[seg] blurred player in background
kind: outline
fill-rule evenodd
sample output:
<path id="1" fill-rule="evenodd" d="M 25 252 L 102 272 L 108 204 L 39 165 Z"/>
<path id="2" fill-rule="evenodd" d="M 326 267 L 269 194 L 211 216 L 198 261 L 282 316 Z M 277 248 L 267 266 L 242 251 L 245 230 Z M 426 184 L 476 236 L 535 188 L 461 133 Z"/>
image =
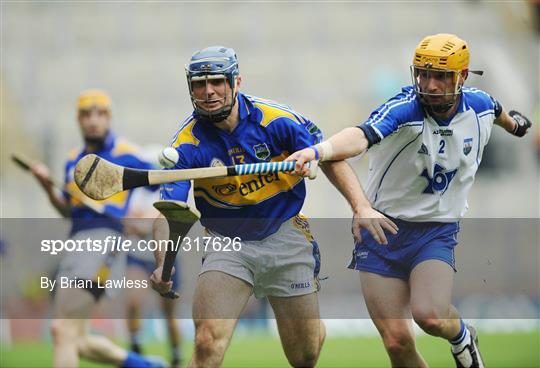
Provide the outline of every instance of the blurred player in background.
<path id="1" fill-rule="evenodd" d="M 324 326 L 320 320 L 317 295 L 320 260 L 318 246 L 310 232 L 307 219 L 299 214 L 305 198 L 305 185 L 302 178 L 283 174 L 265 174 L 198 180 L 194 181 L 195 202 L 202 215 L 201 222 L 212 238 L 211 245 L 205 253 L 194 296 L 193 315 L 196 331 L 194 353 L 190 367 L 213 367 L 221 364 L 238 319 L 252 292 L 258 298 L 267 297 L 276 316 L 279 333 L 286 356 L 291 365 L 306 367 L 315 365 L 325 336 Z M 261 162 L 280 161 L 291 152 L 318 143 L 323 135 L 314 124 L 287 107 L 270 101 L 248 96 L 240 92 L 241 78 L 234 50 L 216 45 L 194 53 L 186 69 L 188 86 L 195 111 L 184 122 L 175 136 L 172 145 L 180 154 L 175 169 L 181 169 Z M 186 201 L 191 184 L 187 181 L 162 185 L 161 199 Z M 156 254 L 158 267 L 151 276 L 154 286 L 161 294 L 170 290 L 170 284 L 161 280 L 164 252 Z M 240 249 L 236 251 L 221 251 L 212 248 L 212 244 L 223 244 L 240 237 Z M 163 221 L 156 221 L 154 234 L 156 239 L 168 239 L 168 229 Z"/>
<path id="2" fill-rule="evenodd" d="M 426 333 L 447 339 L 458 367 L 484 367 L 473 326 L 465 325 L 450 299 L 455 269 L 454 254 L 460 221 L 467 209 L 467 195 L 472 185 L 493 125 L 497 124 L 511 134 L 522 137 L 531 125 L 527 118 L 515 111 L 506 112 L 498 101 L 479 89 L 462 87 L 469 73 L 482 73 L 469 71 L 469 49 L 466 42 L 449 33 L 425 37 L 416 48 L 411 69 L 413 84 L 375 110 L 366 122 L 356 127 L 348 128 L 320 144 L 293 154 L 287 159 L 298 160 L 295 173 L 307 175 L 302 165 L 320 155 L 322 160 L 343 160 L 357 155 L 369 149 L 370 159 L 367 194 L 374 209 L 387 216 L 399 227 L 398 233 L 391 231 L 386 238 L 383 228 L 389 230 L 388 219 L 380 215 L 370 220 L 371 206 L 356 214 L 353 229 L 357 242 L 349 268 L 359 270 L 362 288 L 369 312 L 382 337 L 393 366 L 428 366 L 415 347 L 411 317 Z M 341 193 L 350 201 L 363 201 L 364 195 L 359 185 Z"/>
<path id="3" fill-rule="evenodd" d="M 54 348 L 54 367 L 77 367 L 80 358 L 127 367 L 154 367 L 160 364 L 132 352 L 128 352 L 104 337 L 89 334 L 89 319 L 93 310 L 107 289 L 97 287 L 96 281 L 100 278 L 102 283 L 106 279 L 121 278 L 125 270 L 125 255 L 120 252 L 113 253 L 91 252 L 68 252 L 61 261 L 58 276 L 81 280 L 88 280 L 90 286 L 85 288 L 60 288 L 57 281 L 55 300 L 55 318 L 51 326 Z M 65 167 L 65 187 L 84 196 L 78 189 L 73 179 L 73 169 L 79 159 L 89 153 L 94 153 L 112 162 L 133 168 L 148 169 L 152 166 L 138 158 L 135 147 L 120 138 L 116 137 L 110 129 L 111 111 L 111 100 L 105 92 L 98 90 L 86 90 L 79 95 L 77 106 L 78 120 L 84 141 L 84 148 L 70 151 Z M 70 234 L 71 239 L 104 239 L 108 236 L 121 236 L 123 228 L 120 219 L 124 217 L 128 208 L 131 192 L 122 192 L 101 203 L 104 207 L 106 214 L 98 214 L 67 193 L 57 192 L 51 184 L 49 170 L 44 164 L 34 164 L 31 169 L 47 194 L 53 206 L 64 216 L 73 219 Z"/>
<path id="4" fill-rule="evenodd" d="M 141 318 L 144 318 L 145 301 L 154 297 L 158 298 L 166 324 L 171 351 L 171 368 L 180 367 L 181 359 L 181 333 L 177 321 L 174 317 L 176 303 L 175 299 L 162 298 L 149 290 L 126 289 L 127 309 L 127 325 L 130 338 L 130 346 L 132 351 L 143 354 L 141 332 L 142 327 Z M 153 207 L 153 203 L 159 199 L 158 191 L 152 192 L 143 187 L 134 190 L 126 219 L 124 233 L 139 238 L 146 238 L 151 237 L 153 220 L 158 216 L 159 212 Z M 155 260 L 152 252 L 135 250 L 127 254 L 127 266 L 126 277 L 133 280 L 146 280 L 155 268 Z M 156 161 L 159 152 L 150 148 L 142 150 L 143 158 L 149 162 Z M 173 290 L 180 290 L 180 276 L 179 259 L 175 267 L 176 271 L 172 276 Z"/>

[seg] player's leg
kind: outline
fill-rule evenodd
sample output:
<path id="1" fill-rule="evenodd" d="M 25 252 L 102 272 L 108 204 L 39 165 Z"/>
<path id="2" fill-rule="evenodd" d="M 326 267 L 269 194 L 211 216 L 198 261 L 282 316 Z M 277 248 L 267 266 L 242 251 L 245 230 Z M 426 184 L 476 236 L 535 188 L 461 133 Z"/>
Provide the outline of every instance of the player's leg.
<path id="1" fill-rule="evenodd" d="M 411 308 L 413 317 L 415 321 L 426 333 L 447 339 L 451 339 L 459 333 L 460 329 L 460 318 L 455 308 L 451 303 L 451 298 L 453 283 L 454 271 L 450 265 L 443 261 L 431 259 L 420 263 L 413 269 L 410 276 L 411 298 Z"/>
<path id="2" fill-rule="evenodd" d="M 142 324 L 141 321 L 143 307 L 142 302 L 149 293 L 145 292 L 148 290 L 142 290 L 133 288 L 129 288 L 125 291 L 126 305 L 126 321 L 130 344 L 130 350 L 138 353 L 142 353 L 142 345 L 140 336 Z M 135 259 L 128 256 L 126 274 L 126 278 L 130 280 L 146 280 L 148 277 L 148 271 L 137 263 Z"/>
<path id="3" fill-rule="evenodd" d="M 94 362 L 120 365 L 126 360 L 128 353 L 126 350 L 120 347 L 104 336 L 94 335 L 90 335 L 87 329 L 83 335 L 79 338 L 78 345 L 78 350 L 80 357 Z"/>
<path id="4" fill-rule="evenodd" d="M 411 293 L 411 307 L 414 320 L 426 333 L 447 339 L 452 345 L 452 351 L 459 366 L 472 367 L 483 367 L 482 359 L 477 347 L 476 332 L 469 326 L 465 326 L 459 315 L 457 310 L 451 303 L 451 298 L 454 274 L 454 270 L 451 265 L 443 261 L 433 259 L 420 262 L 413 270 L 410 277 Z"/>
<path id="5" fill-rule="evenodd" d="M 94 297 L 84 290 L 59 289 L 55 296 L 55 318 L 52 322 L 51 326 L 51 330 L 53 345 L 53 366 L 58 367 L 74 367 L 78 366 L 79 360 L 78 344 L 80 336 L 84 333 L 86 326 L 85 316 L 89 316 L 94 305 Z"/>
<path id="6" fill-rule="evenodd" d="M 191 367 L 216 367 L 221 365 L 239 316 L 246 304 L 252 292 L 252 285 L 243 280 L 220 271 L 209 271 L 201 274 L 198 279 L 193 302 L 193 317 L 195 325 L 195 345 L 193 357 L 189 365 Z"/>
<path id="7" fill-rule="evenodd" d="M 172 368 L 179 367 L 182 359 L 181 356 L 181 343 L 182 341 L 181 332 L 174 314 L 176 303 L 174 299 L 169 299 L 161 298 L 162 308 L 166 323 L 167 327 L 168 335 L 171 351 L 171 362 Z M 176 287 L 173 289 L 178 290 Z"/>
<path id="8" fill-rule="evenodd" d="M 97 303 L 104 295 L 105 289 L 98 288 L 96 283 L 87 288 L 77 288 L 61 287 L 62 280 L 92 280 L 97 275 L 108 275 L 115 280 L 123 271 L 123 258 L 110 258 L 108 254 L 103 255 L 91 252 L 69 253 L 61 262 L 58 274 L 57 282 L 58 288 L 55 297 L 55 319 L 52 324 L 51 328 L 53 336 L 55 366 L 62 367 L 78 366 L 78 361 L 80 356 L 91 359 L 96 358 L 102 362 L 122 366 L 140 366 L 145 367 L 160 366 L 135 353 L 129 353 L 105 338 L 96 339 L 88 336 L 87 320 L 91 318 L 92 312 Z M 78 238 L 104 239 L 111 234 L 109 230 L 96 229 L 77 233 Z M 106 262 L 111 259 L 111 263 Z"/>
<path id="9" fill-rule="evenodd" d="M 393 367 L 428 367 L 416 348 L 414 332 L 412 326 L 409 298 L 409 287 L 406 281 L 398 278 L 388 277 L 368 272 L 360 272 L 360 277 L 362 290 L 369 313 L 383 340 L 384 345 Z"/>
<path id="10" fill-rule="evenodd" d="M 90 336 L 88 332 L 88 319 L 95 303 L 92 295 L 83 290 L 61 290 L 57 296 L 57 303 L 62 304 L 57 309 L 56 315 L 64 318 L 54 319 L 51 328 L 52 328 L 54 351 L 54 367 L 78 367 L 79 357 L 98 362 L 109 363 L 120 365 L 126 360 L 128 354 L 125 350 L 119 347 L 106 338 L 98 336 Z M 66 303 L 67 299 L 71 302 Z"/>
<path id="11" fill-rule="evenodd" d="M 55 298 L 55 318 L 52 323 L 51 329 L 53 337 L 54 367 L 77 367 L 79 362 L 79 357 L 99 362 L 122 366 L 161 367 L 160 363 L 151 361 L 135 353 L 129 353 L 105 337 L 93 336 L 89 335 L 88 323 L 92 311 L 96 304 L 96 298 L 87 289 L 60 289 Z"/>
<path id="12" fill-rule="evenodd" d="M 176 300 L 164 298 L 160 298 L 162 305 L 162 310 L 165 318 L 168 334 L 171 353 L 171 367 L 173 368 L 180 367 L 182 360 L 182 353 L 181 349 L 182 337 L 180 329 L 175 316 Z M 173 282 L 173 289 L 177 291 L 181 289 L 181 266 L 180 262 L 176 262 L 175 267 L 176 272 L 172 275 L 171 279 Z"/>
<path id="13" fill-rule="evenodd" d="M 311 294 L 289 297 L 268 297 L 276 318 L 279 333 L 285 354 L 290 364 L 295 367 L 311 367 L 315 366 L 325 338 L 325 328 L 323 323 L 319 318 L 319 311 L 317 293 L 309 293 Z"/>
<path id="14" fill-rule="evenodd" d="M 293 366 L 309 367 L 316 365 L 325 337 L 325 328 L 323 323 L 320 319 L 317 292 L 319 288 L 318 276 L 321 260 L 318 246 L 310 230 L 308 219 L 299 214 L 281 225 L 280 229 L 272 236 L 250 247 L 253 251 L 252 258 L 256 266 L 254 292 L 257 297 L 267 296 L 274 311 L 283 348 L 289 363 Z"/>

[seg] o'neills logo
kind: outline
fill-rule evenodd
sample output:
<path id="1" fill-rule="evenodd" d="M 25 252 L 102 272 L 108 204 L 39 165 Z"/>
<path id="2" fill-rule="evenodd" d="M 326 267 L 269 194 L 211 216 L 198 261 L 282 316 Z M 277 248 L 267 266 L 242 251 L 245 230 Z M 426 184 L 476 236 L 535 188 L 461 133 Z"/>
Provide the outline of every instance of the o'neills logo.
<path id="1" fill-rule="evenodd" d="M 226 184 L 212 186 L 213 190 L 218 194 L 222 196 L 226 196 L 234 194 L 237 190 L 237 188 L 235 184 L 230 183 L 226 183 Z"/>
<path id="2" fill-rule="evenodd" d="M 216 158 L 213 158 L 211 161 L 210 166 L 213 167 L 225 166 L 223 162 L 220 160 Z"/>
<path id="3" fill-rule="evenodd" d="M 305 281 L 307 282 L 296 283 L 292 283 L 290 286 L 291 289 L 301 289 L 310 288 L 311 286 L 311 282 L 309 281 Z"/>

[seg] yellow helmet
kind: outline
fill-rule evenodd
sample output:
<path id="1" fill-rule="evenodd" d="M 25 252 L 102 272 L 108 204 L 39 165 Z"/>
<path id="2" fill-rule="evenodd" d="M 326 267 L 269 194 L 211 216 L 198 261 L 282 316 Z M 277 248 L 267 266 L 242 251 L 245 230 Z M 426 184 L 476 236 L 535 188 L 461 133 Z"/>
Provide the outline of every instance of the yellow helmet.
<path id="1" fill-rule="evenodd" d="M 418 45 L 415 50 L 413 61 L 413 66 L 424 67 L 428 66 L 435 69 L 444 69 L 456 71 L 461 71 L 469 69 L 469 49 L 467 43 L 456 36 L 451 34 L 439 34 L 425 37 Z"/>
<path id="2" fill-rule="evenodd" d="M 89 89 L 81 92 L 78 98 L 77 107 L 77 111 L 89 109 L 95 107 L 105 109 L 110 112 L 112 103 L 110 98 L 107 93 L 101 90 L 95 89 Z"/>

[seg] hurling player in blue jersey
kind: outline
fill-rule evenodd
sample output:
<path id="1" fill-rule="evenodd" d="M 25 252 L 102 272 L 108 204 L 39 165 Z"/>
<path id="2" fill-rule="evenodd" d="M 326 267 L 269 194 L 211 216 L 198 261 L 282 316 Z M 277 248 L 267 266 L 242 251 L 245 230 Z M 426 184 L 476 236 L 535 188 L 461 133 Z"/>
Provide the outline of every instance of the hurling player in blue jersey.
<path id="1" fill-rule="evenodd" d="M 320 320 L 317 295 L 320 258 L 317 244 L 310 232 L 307 219 L 300 214 L 306 193 L 303 178 L 281 173 L 194 180 L 193 191 L 197 207 L 201 213 L 201 222 L 212 239 L 205 251 L 194 297 L 193 314 L 196 329 L 195 348 L 190 367 L 220 366 L 238 318 L 251 295 L 268 298 L 276 317 L 279 333 L 286 356 L 291 365 L 306 367 L 315 365 L 325 336 L 324 326 Z M 286 106 L 244 94 L 240 90 L 242 80 L 234 50 L 218 45 L 195 52 L 186 68 L 188 85 L 194 111 L 182 124 L 171 144 L 180 154 L 175 169 L 181 169 L 261 162 L 281 161 L 292 152 L 316 144 L 321 140 L 322 134 L 315 124 Z M 163 185 L 161 191 L 162 199 L 186 201 L 190 187 L 190 181 Z M 170 290 L 170 284 L 162 281 L 161 276 L 164 254 L 158 252 L 156 256 L 158 267 L 151 277 L 155 288 L 162 293 Z M 155 235 L 156 239 L 168 239 L 168 229 L 156 220 Z M 235 242 L 235 251 L 230 245 Z"/>
<path id="2" fill-rule="evenodd" d="M 85 251 L 65 254 L 60 264 L 55 291 L 55 318 L 51 326 L 54 348 L 54 367 L 78 367 L 80 357 L 90 360 L 125 367 L 158 367 L 162 364 L 132 352 L 128 352 L 105 337 L 89 335 L 89 322 L 93 310 L 107 289 L 99 288 L 107 279 L 119 278 L 123 275 L 124 255 L 108 253 Z M 152 165 L 138 158 L 136 147 L 115 136 L 110 129 L 111 109 L 111 101 L 109 96 L 101 90 L 86 90 L 79 95 L 77 106 L 78 120 L 85 145 L 83 149 L 76 149 L 70 152 L 65 167 L 65 186 L 69 192 L 84 196 L 78 189 L 73 178 L 73 169 L 78 160 L 86 154 L 94 153 L 117 164 L 134 168 L 149 169 Z M 122 192 L 101 203 L 106 214 L 99 214 L 84 205 L 76 197 L 56 191 L 51 182 L 48 168 L 42 164 L 34 164 L 31 170 L 46 192 L 53 206 L 64 216 L 73 219 L 70 234 L 71 240 L 104 239 L 108 236 L 121 236 L 123 227 L 121 221 L 128 209 L 131 192 Z M 72 284 L 66 283 L 69 287 L 62 287 L 61 279 L 82 280 L 82 284 Z M 69 285 L 82 285 L 85 287 L 75 287 Z"/>
<path id="3" fill-rule="evenodd" d="M 531 124 L 527 118 L 515 111 L 506 112 L 498 101 L 480 89 L 463 87 L 469 73 L 482 73 L 469 71 L 469 49 L 466 42 L 449 33 L 425 37 L 416 48 L 411 69 L 413 84 L 375 110 L 365 123 L 346 129 L 320 144 L 293 154 L 288 159 L 298 161 L 295 173 L 305 175 L 303 163 L 320 156 L 321 160 L 341 160 L 355 156 L 369 149 L 370 161 L 367 196 L 373 208 L 390 218 L 399 228 L 398 232 L 383 233 L 389 222 L 385 218 L 367 219 L 360 213 L 354 224 L 356 243 L 350 268 L 360 271 L 361 284 L 369 312 L 382 337 L 393 366 L 427 366 L 416 348 L 411 317 L 426 333 L 447 339 L 451 344 L 451 351 L 458 367 L 484 367 L 478 348 L 476 330 L 463 322 L 455 307 L 451 305 L 451 294 L 455 269 L 454 254 L 460 219 L 466 211 L 468 194 L 494 123 L 517 137 L 525 135 Z M 365 196 L 358 185 L 343 193 L 348 200 L 357 202 Z M 370 228 L 378 234 L 374 237 L 367 232 Z"/>

